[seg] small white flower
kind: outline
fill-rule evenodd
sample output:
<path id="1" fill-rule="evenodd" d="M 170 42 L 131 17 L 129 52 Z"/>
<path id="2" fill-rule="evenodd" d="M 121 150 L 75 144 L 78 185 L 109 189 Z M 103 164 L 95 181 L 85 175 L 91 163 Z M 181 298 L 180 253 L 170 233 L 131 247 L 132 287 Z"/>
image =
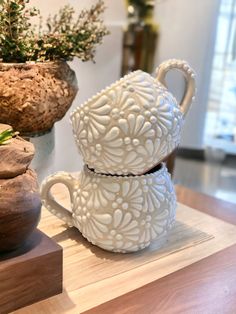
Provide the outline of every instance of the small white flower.
<path id="1" fill-rule="evenodd" d="M 120 252 L 134 248 L 133 247 L 134 243 L 138 241 L 139 237 L 139 233 L 138 222 L 134 220 L 132 214 L 128 212 L 124 212 L 118 208 L 114 213 L 112 219 L 112 225 L 109 227 L 111 228 L 105 240 L 101 241 L 97 240 L 97 244 L 107 250 L 120 251 Z"/>
<path id="2" fill-rule="evenodd" d="M 142 233 L 139 241 L 142 243 L 148 243 L 153 240 L 158 236 L 159 236 L 165 232 L 167 224 L 169 213 L 168 209 L 164 209 L 160 214 L 158 211 L 155 211 L 153 215 L 147 215 L 145 219 L 141 222 L 143 225 Z"/>
<path id="3" fill-rule="evenodd" d="M 136 218 L 140 216 L 140 212 L 142 211 L 143 207 L 143 200 L 142 191 L 138 180 L 127 180 L 123 182 L 122 181 L 120 193 L 117 198 L 116 198 L 112 204 L 112 208 L 114 209 L 118 209 L 132 213 Z"/>

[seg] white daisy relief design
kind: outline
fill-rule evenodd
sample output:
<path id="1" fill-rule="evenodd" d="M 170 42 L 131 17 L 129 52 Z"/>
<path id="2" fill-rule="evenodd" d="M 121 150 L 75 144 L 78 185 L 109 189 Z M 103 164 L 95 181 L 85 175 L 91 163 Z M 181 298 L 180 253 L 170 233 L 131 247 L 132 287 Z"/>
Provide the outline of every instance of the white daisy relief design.
<path id="1" fill-rule="evenodd" d="M 156 80 L 155 79 L 154 85 L 156 89 L 158 94 L 162 94 L 166 92 L 168 92 L 167 88 L 162 84 L 158 81 Z"/>
<path id="2" fill-rule="evenodd" d="M 80 119 L 80 115 L 79 110 L 71 116 L 71 120 L 73 129 L 73 135 L 79 151 L 84 158 L 89 158 L 90 156 L 90 151 L 85 148 L 88 146 L 87 134 L 87 132 L 84 128 L 84 122 L 81 123 Z"/>
<path id="3" fill-rule="evenodd" d="M 114 201 L 115 198 L 120 189 L 120 185 L 117 183 L 108 184 L 99 178 L 93 178 L 83 173 L 81 173 L 79 181 L 80 181 L 80 187 L 76 192 L 74 205 L 77 227 L 83 234 L 87 238 L 96 240 L 98 236 L 99 237 L 103 237 L 103 234 L 109 230 L 108 226 L 112 220 L 112 216 L 107 213 L 101 213 L 104 207 L 108 206 L 109 202 Z"/>
<path id="4" fill-rule="evenodd" d="M 167 154 L 169 154 L 179 145 L 181 136 L 180 136 L 184 121 L 182 113 L 176 108 L 174 108 L 173 111 L 173 117 L 172 128 L 170 133 L 167 137 Z"/>
<path id="5" fill-rule="evenodd" d="M 123 86 L 123 88 L 129 91 L 140 105 L 145 108 L 148 108 L 152 105 L 150 104 L 155 102 L 155 91 L 153 88 L 155 81 L 150 75 L 144 72 L 138 71 L 137 71 L 135 76 L 130 77 Z"/>
<path id="6" fill-rule="evenodd" d="M 146 212 L 153 212 L 157 209 L 161 207 L 161 202 L 162 204 L 165 200 L 165 195 L 167 190 L 165 177 L 163 175 L 159 175 L 161 176 L 155 177 L 143 178 L 141 182 L 142 184 L 142 188 L 144 200 L 143 211 Z"/>
<path id="7" fill-rule="evenodd" d="M 159 138 L 153 139 L 155 140 L 148 139 L 145 141 L 144 146 L 140 146 L 137 148 L 137 152 L 142 155 L 145 156 L 145 160 L 147 164 L 147 167 L 153 167 L 153 165 L 164 159 L 167 155 L 167 145 L 166 141 L 161 141 L 161 139 Z"/>
<path id="8" fill-rule="evenodd" d="M 173 108 L 175 108 L 179 110 L 180 108 L 175 97 L 166 89 L 163 94 L 163 95 L 167 101 L 168 102 L 172 104 Z"/>
<path id="9" fill-rule="evenodd" d="M 139 248 L 134 249 L 134 242 L 137 242 L 139 238 L 139 233 L 138 222 L 135 220 L 130 212 L 125 212 L 119 209 L 114 211 L 112 219 L 112 224 L 109 232 L 106 236 L 100 243 L 99 239 L 97 242 L 98 245 L 107 250 L 112 250 L 116 252 L 123 252 L 127 250 L 133 251 Z"/>
<path id="10" fill-rule="evenodd" d="M 159 137 L 166 136 L 170 131 L 172 127 L 173 112 L 172 111 L 172 104 L 168 102 L 167 98 L 166 98 L 162 96 L 158 96 L 157 100 L 156 107 L 151 109 L 152 114 L 156 117 L 157 120 L 155 124 L 157 132 L 157 136 Z"/>
<path id="11" fill-rule="evenodd" d="M 108 171 L 112 171 L 117 165 L 122 162 L 123 154 L 124 156 L 124 151 L 122 147 L 123 145 L 123 141 L 120 137 L 120 129 L 117 127 L 112 127 L 98 142 L 93 145 L 90 145 L 91 154 L 88 162 L 91 167 L 96 168 L 96 171 L 99 172 L 99 169 L 104 169 L 105 167 Z"/>
<path id="12" fill-rule="evenodd" d="M 99 214 L 92 214 L 88 211 L 86 211 L 77 214 L 77 218 L 75 221 L 76 226 L 80 231 L 83 235 L 85 237 L 91 242 L 95 244 L 99 238 L 101 239 L 105 236 L 103 235 L 109 232 L 109 226 L 112 220 L 112 216 L 111 215 L 107 213 Z M 79 213 L 79 208 L 78 211 Z"/>
<path id="13" fill-rule="evenodd" d="M 83 106 L 78 109 L 76 113 L 72 117 L 72 122 L 75 136 L 78 141 L 83 145 L 87 147 L 96 140 L 103 134 L 106 132 L 106 127 L 109 123 L 111 119 L 110 117 L 111 107 L 109 103 L 109 98 L 104 95 L 98 98 L 97 100 Z"/>
<path id="14" fill-rule="evenodd" d="M 86 199 L 86 205 L 88 208 L 95 209 L 103 208 L 103 207 L 107 206 L 110 201 L 114 201 L 116 195 L 120 190 L 120 184 L 116 182 L 111 183 L 104 180 L 96 176 L 92 175 L 87 175 L 82 172 L 81 176 L 80 177 L 80 187 L 77 191 L 78 202 L 80 202 L 80 197 L 82 205 L 84 202 L 85 197 Z"/>
<path id="15" fill-rule="evenodd" d="M 141 222 L 142 227 L 143 226 L 141 235 L 139 241 L 142 243 L 146 243 L 148 244 L 157 237 L 165 233 L 168 220 L 169 212 L 167 208 L 160 212 L 156 211 L 151 214 L 146 215 L 145 217 Z"/>
<path id="16" fill-rule="evenodd" d="M 171 181 L 171 177 L 169 173 L 169 181 L 168 179 L 166 183 L 167 185 L 166 200 L 168 204 L 170 210 L 169 211 L 168 227 L 170 228 L 174 225 L 175 221 L 176 212 L 177 202 L 176 195 L 174 189 L 174 187 Z"/>
<path id="17" fill-rule="evenodd" d="M 109 91 L 107 95 L 110 99 L 112 108 L 111 112 L 111 116 L 114 120 L 118 120 L 120 118 L 124 118 L 126 110 L 132 111 L 138 113 L 140 112 L 140 107 L 137 105 L 135 100 L 132 94 L 121 86 L 120 85 L 115 88 Z"/>
<path id="18" fill-rule="evenodd" d="M 114 209 L 118 209 L 124 211 L 130 212 L 137 218 L 139 217 L 143 207 L 143 200 L 142 191 L 139 184 L 138 180 L 133 180 L 131 181 L 127 180 L 123 182 L 122 181 L 120 193 L 119 194 L 116 198 L 112 204 L 112 208 Z"/>
<path id="19" fill-rule="evenodd" d="M 168 224 L 168 228 L 172 228 L 175 223 L 176 219 L 176 215 L 177 201 L 176 196 L 174 192 L 173 192 L 168 195 L 167 196 L 169 204 L 170 211 L 169 213 Z"/>
<path id="20" fill-rule="evenodd" d="M 143 115 L 139 115 L 129 114 L 127 119 L 118 119 L 119 126 L 122 132 L 123 142 L 123 146 L 127 153 L 123 161 L 123 172 L 133 171 L 135 172 L 139 170 L 143 167 L 143 163 L 144 159 L 148 157 L 148 155 L 141 156 L 138 152 L 140 147 L 142 147 L 142 143 L 140 141 L 140 137 L 152 138 L 155 136 L 155 132 L 153 128 L 152 129 L 152 124 L 143 117 Z"/>

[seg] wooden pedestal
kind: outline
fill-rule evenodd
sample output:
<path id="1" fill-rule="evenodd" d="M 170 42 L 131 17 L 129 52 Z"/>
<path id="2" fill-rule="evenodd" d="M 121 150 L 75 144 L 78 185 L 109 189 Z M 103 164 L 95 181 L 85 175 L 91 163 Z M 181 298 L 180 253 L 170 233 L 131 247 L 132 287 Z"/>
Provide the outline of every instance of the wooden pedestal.
<path id="1" fill-rule="evenodd" d="M 62 292 L 62 248 L 52 240 L 39 230 L 36 230 L 25 245 L 25 246 L 14 252 L 4 254 L 0 254 L 0 314 L 8 313 L 22 307 L 47 298 Z"/>

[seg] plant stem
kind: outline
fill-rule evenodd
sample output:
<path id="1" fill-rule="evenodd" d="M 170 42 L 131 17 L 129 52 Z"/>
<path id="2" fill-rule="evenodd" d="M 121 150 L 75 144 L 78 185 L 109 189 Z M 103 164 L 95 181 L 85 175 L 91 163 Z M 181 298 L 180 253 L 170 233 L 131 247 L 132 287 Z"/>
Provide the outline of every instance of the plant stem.
<path id="1" fill-rule="evenodd" d="M 13 39 L 13 36 L 11 24 L 11 5 L 10 4 L 11 0 L 8 0 L 8 11 L 9 25 L 9 31 L 11 39 Z"/>

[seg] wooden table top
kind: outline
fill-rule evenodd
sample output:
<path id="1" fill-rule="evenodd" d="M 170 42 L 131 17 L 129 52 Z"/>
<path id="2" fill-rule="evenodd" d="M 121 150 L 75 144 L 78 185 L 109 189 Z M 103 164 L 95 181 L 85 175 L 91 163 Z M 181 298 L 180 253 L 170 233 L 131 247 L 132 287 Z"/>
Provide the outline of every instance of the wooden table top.
<path id="1" fill-rule="evenodd" d="M 127 314 L 172 314 L 176 313 L 187 314 L 214 314 L 218 313 L 223 314 L 231 314 L 236 313 L 236 244 L 182 269 L 148 284 L 88 311 L 83 314 L 108 314 L 112 313 Z M 178 201 L 184 204 L 208 214 L 229 223 L 236 225 L 236 205 L 201 193 L 195 192 L 187 188 L 180 186 L 176 186 L 176 190 Z"/>
<path id="2" fill-rule="evenodd" d="M 116 255 L 109 256 L 103 251 L 88 244 L 81 237 L 78 242 L 77 230 L 66 230 L 60 221 L 49 213 L 44 211 L 40 225 L 40 229 L 54 239 L 59 240 L 59 244 L 64 247 L 64 290 L 62 294 L 14 312 L 20 314 L 42 313 L 49 314 L 73 313 L 100 314 L 179 314 L 232 314 L 236 313 L 236 205 L 196 192 L 181 186 L 176 186 L 177 197 L 179 202 L 188 206 L 179 211 L 180 222 L 183 221 L 212 236 L 211 240 L 205 242 L 195 248 L 194 246 L 171 253 L 165 258 L 153 260 L 149 263 L 138 264 L 139 258 L 145 258 L 145 253 L 136 258 L 132 267 L 126 271 L 122 272 L 122 266 L 132 263 L 127 255 L 124 259 Z M 112 272 L 115 267 L 116 273 L 90 285 L 89 281 L 102 276 L 99 272 Z M 58 188 L 58 196 L 63 194 Z"/>

